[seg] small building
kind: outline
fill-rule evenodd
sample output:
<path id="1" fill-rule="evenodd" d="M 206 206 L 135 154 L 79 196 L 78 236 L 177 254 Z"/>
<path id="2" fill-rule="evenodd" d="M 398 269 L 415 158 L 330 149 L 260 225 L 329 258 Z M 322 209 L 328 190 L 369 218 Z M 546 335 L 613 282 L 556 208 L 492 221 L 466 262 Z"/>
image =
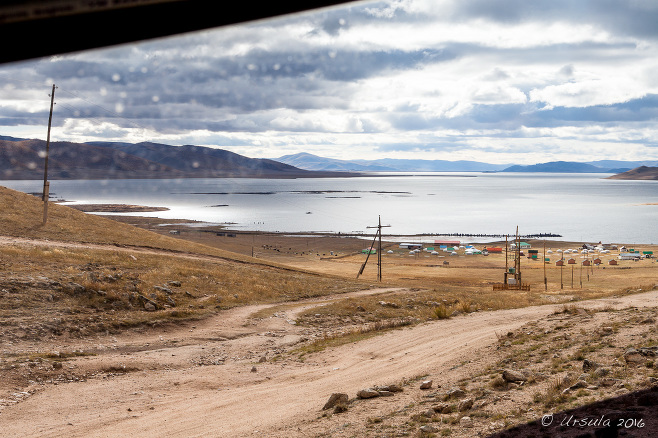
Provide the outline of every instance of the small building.
<path id="1" fill-rule="evenodd" d="M 576 260 L 574 258 L 570 258 L 567 263 L 570 264 L 576 264 Z"/>
<path id="2" fill-rule="evenodd" d="M 556 266 L 564 266 L 564 260 L 562 259 L 556 261 Z"/>
<path id="3" fill-rule="evenodd" d="M 418 249 L 422 249 L 422 244 L 416 243 L 400 243 L 399 248 L 404 249 L 412 249 L 410 250 Z"/>
<path id="4" fill-rule="evenodd" d="M 487 247 L 486 250 L 490 253 L 502 253 L 502 248 L 500 247 Z"/>
<path id="5" fill-rule="evenodd" d="M 444 240 L 435 240 L 434 243 L 436 245 L 442 246 L 446 246 L 459 247 L 461 243 L 460 241 Z"/>
<path id="6" fill-rule="evenodd" d="M 638 253 L 631 252 L 628 252 L 624 253 L 620 253 L 619 257 L 617 257 L 621 260 L 637 260 L 641 258 L 641 255 Z"/>
<path id="7" fill-rule="evenodd" d="M 613 259 L 609 260 L 608 264 L 611 265 L 618 265 L 618 264 L 617 260 Z"/>
<path id="8" fill-rule="evenodd" d="M 595 258 L 593 261 L 593 262 L 595 265 L 599 265 L 603 263 L 602 262 L 600 258 Z"/>
<path id="9" fill-rule="evenodd" d="M 589 260 L 584 260 L 582 263 L 583 266 L 591 266 L 591 261 Z"/>

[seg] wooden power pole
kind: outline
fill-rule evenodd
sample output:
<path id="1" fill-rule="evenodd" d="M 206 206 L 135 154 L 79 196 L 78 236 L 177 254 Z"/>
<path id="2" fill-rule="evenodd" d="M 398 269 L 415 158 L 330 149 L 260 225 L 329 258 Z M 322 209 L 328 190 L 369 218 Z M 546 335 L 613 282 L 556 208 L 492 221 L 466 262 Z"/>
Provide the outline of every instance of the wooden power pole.
<path id="1" fill-rule="evenodd" d="M 544 258 L 543 262 L 544 268 L 544 290 L 548 292 L 548 281 L 546 277 L 546 242 L 544 239 Z"/>
<path id="2" fill-rule="evenodd" d="M 48 171 L 48 167 L 49 149 L 51 128 L 52 118 L 54 103 L 54 98 L 56 86 L 53 83 L 52 89 L 51 96 L 50 94 L 51 100 L 49 117 L 48 126 L 46 148 L 44 174 L 43 199 L 44 204 L 43 217 L 43 225 L 46 225 L 47 220 L 49 193 Z"/>
<path id="3" fill-rule="evenodd" d="M 359 273 L 357 274 L 357 278 L 362 274 L 368 261 L 371 251 L 374 245 L 376 240 L 378 239 L 378 247 L 377 251 L 378 255 L 378 273 L 377 277 L 378 281 L 382 282 L 382 236 L 381 229 L 385 227 L 390 227 L 390 225 L 382 226 L 381 223 L 381 216 L 379 216 L 378 226 L 370 226 L 365 228 L 377 228 L 377 231 L 373 240 L 372 245 L 368 248 L 367 252 L 367 256 L 365 261 L 360 269 Z"/>

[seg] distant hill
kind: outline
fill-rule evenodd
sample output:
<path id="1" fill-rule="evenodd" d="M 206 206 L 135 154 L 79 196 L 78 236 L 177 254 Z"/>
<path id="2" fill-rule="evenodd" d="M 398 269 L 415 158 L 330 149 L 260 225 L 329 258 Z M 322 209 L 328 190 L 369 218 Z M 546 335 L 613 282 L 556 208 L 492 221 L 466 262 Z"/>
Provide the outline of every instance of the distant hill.
<path id="1" fill-rule="evenodd" d="M 130 155 L 166 166 L 195 177 L 240 176 L 256 177 L 261 176 L 274 176 L 288 174 L 304 175 L 309 172 L 290 165 L 267 159 L 249 158 L 226 150 L 192 145 L 176 146 L 146 142 L 137 144 L 121 143 L 88 143 L 92 145 L 121 151 Z"/>
<path id="2" fill-rule="evenodd" d="M 596 161 L 591 161 L 586 163 L 602 168 L 613 169 L 626 169 L 619 172 L 614 173 L 619 173 L 624 171 L 629 170 L 642 166 L 654 167 L 658 166 L 658 160 L 629 161 L 611 160 L 600 160 Z"/>
<path id="3" fill-rule="evenodd" d="M 466 161 L 394 159 L 360 160 L 341 160 L 322 157 L 308 153 L 288 155 L 275 159 L 250 158 L 222 149 L 191 145 L 177 146 L 148 142 L 139 143 L 103 142 L 78 143 L 68 142 L 51 142 L 48 173 L 50 179 L 114 179 L 246 177 L 259 178 L 294 178 L 334 176 L 358 176 L 363 172 L 540 172 L 589 173 L 621 173 L 632 168 L 629 163 L 635 167 L 657 165 L 658 161 L 630 162 L 610 160 L 586 163 L 559 161 L 527 166 Z M 22 139 L 0 135 L 0 179 L 43 179 L 45 141 Z"/>
<path id="4" fill-rule="evenodd" d="M 169 178 L 182 177 L 183 173 L 171 167 L 127 154 L 118 150 L 82 144 L 66 142 L 51 142 L 49 151 L 48 170 L 49 179 L 94 179 L 117 178 Z M 26 140 L 20 141 L 0 140 L 0 179 L 43 179 L 46 142 L 41 140 Z"/>
<path id="5" fill-rule="evenodd" d="M 274 160 L 308 170 L 332 170 L 364 172 L 386 171 L 391 172 L 404 171 L 408 172 L 413 171 L 494 171 L 501 170 L 509 165 L 500 165 L 471 161 L 424 160 L 398 159 L 356 160 L 342 160 L 322 157 L 305 152 L 292 155 L 282 156 Z"/>
<path id="6" fill-rule="evenodd" d="M 181 146 L 174 146 L 152 143 L 141 143 L 137 144 L 100 142 L 94 143 L 51 142 L 49 152 L 48 175 L 50 179 L 132 179 L 165 178 L 230 177 L 248 177 L 287 178 L 333 176 L 337 173 L 321 172 L 313 172 L 271 160 L 250 158 L 224 150 L 191 145 Z M 41 140 L 23 140 L 6 137 L 0 139 L 0 179 L 43 179 L 44 161 L 46 142 Z"/>
<path id="7" fill-rule="evenodd" d="M 520 172 L 573 173 L 620 173 L 641 166 L 658 166 L 658 161 L 636 161 L 602 160 L 584 163 L 578 162 L 559 161 L 529 165 L 494 164 L 483 162 L 462 160 L 458 161 L 433 160 L 393 159 L 359 160 L 342 160 L 322 157 L 305 152 L 296 154 L 282 156 L 274 160 L 292 165 L 301 169 L 320 171 L 381 172 Z"/>
<path id="8" fill-rule="evenodd" d="M 304 152 L 295 154 L 287 155 L 275 159 L 276 161 L 297 167 L 303 169 L 317 171 L 345 171 L 349 172 L 358 171 L 368 171 L 372 172 L 377 171 L 394 171 L 399 170 L 392 167 L 378 165 L 364 160 L 354 161 L 326 158 Z"/>
<path id="9" fill-rule="evenodd" d="M 503 170 L 503 172 L 538 172 L 561 173 L 611 173 L 612 169 L 599 167 L 585 163 L 559 161 L 551 162 L 530 165 L 514 165 Z"/>
<path id="10" fill-rule="evenodd" d="M 510 165 L 506 164 L 501 165 L 482 162 L 463 160 L 452 161 L 446 160 L 392 159 L 378 159 L 370 162 L 376 164 L 393 167 L 400 171 L 416 171 L 443 172 L 460 171 L 465 172 L 475 171 L 473 172 L 482 171 L 488 172 L 493 171 L 499 171 Z"/>
<path id="11" fill-rule="evenodd" d="M 658 167 L 653 167 L 641 166 L 634 169 L 618 174 L 608 177 L 608 179 L 633 180 L 658 180 Z"/>

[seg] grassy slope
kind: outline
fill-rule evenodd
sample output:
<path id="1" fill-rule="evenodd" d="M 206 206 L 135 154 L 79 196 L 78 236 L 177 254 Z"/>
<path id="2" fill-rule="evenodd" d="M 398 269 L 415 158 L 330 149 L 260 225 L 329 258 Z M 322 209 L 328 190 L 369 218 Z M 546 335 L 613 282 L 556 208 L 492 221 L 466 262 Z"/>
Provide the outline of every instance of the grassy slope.
<path id="1" fill-rule="evenodd" d="M 26 336 L 30 338 L 57 335 L 67 332 L 78 333 L 77 327 L 85 325 L 88 334 L 101 330 L 133 326 L 152 321 L 199 317 L 223 309 L 248 304 L 283 301 L 359 289 L 358 283 L 337 278 L 293 269 L 199 244 L 169 237 L 51 203 L 48 222 L 43 226 L 43 203 L 37 197 L 0 187 L 0 235 L 52 240 L 117 245 L 106 249 L 5 246 L 0 249 L 0 319 L 6 322 L 5 326 L 29 326 L 41 328 Z M 135 246 L 165 249 L 170 252 L 159 254 L 138 253 L 130 250 Z M 141 297 L 149 298 L 158 305 L 158 312 L 146 312 Z M 171 287 L 172 291 L 166 294 L 156 288 L 171 281 L 180 282 L 182 286 Z M 179 252 L 215 256 L 203 259 L 176 256 Z M 19 338 L 24 337 L 9 327 L 6 334 L 14 333 Z M 54 326 L 44 321 L 63 320 Z M 74 288 L 73 284 L 81 285 L 84 289 Z"/>
<path id="2" fill-rule="evenodd" d="M 72 208 L 49 202 L 47 223 L 43 226 L 43 203 L 40 198 L 0 186 L 0 234 L 8 236 L 87 243 L 110 244 L 122 246 L 138 246 L 216 256 L 238 261 L 262 264 L 266 263 L 245 256 L 204 245 L 162 235 L 95 215 L 84 213 Z M 272 263 L 267 265 L 282 267 Z"/>
<path id="3" fill-rule="evenodd" d="M 34 196 L 2 187 L 0 187 L 0 204 L 2 208 L 0 215 L 0 227 L 2 234 L 10 236 L 44 239 L 52 239 L 73 242 L 98 243 L 143 246 L 180 250 L 200 250 L 199 245 L 193 245 L 133 227 L 129 225 L 118 223 L 109 219 L 83 213 L 74 209 L 50 202 L 48 208 L 48 222 L 43 226 L 43 204 L 40 199 Z"/>

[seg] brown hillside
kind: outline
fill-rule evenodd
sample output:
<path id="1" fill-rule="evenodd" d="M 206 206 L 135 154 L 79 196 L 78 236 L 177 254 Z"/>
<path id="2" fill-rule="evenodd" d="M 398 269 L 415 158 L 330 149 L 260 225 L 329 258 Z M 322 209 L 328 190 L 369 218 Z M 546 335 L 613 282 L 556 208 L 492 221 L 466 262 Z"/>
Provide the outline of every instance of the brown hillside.
<path id="1" fill-rule="evenodd" d="M 658 180 L 658 167 L 652 167 L 642 166 L 607 178 L 608 179 L 635 180 Z"/>
<path id="2" fill-rule="evenodd" d="M 43 226 L 43 203 L 40 198 L 0 186 L 0 234 L 8 236 L 77 242 L 107 244 L 122 246 L 140 246 L 213 255 L 234 259 L 246 260 L 246 257 L 223 250 L 162 235 L 98 216 L 85 213 L 72 208 L 49 202 L 47 223 Z"/>
<path id="3" fill-rule="evenodd" d="M 48 175 L 49 179 L 135 179 L 158 178 L 214 178 L 239 177 L 262 178 L 285 178 L 355 176 L 359 174 L 336 172 L 318 172 L 304 170 L 268 159 L 249 158 L 226 150 L 190 145 L 178 146 L 150 143 L 129 144 L 100 142 L 92 143 L 51 142 L 49 152 Z M 44 174 L 46 142 L 41 140 L 31 140 L 13 141 L 0 139 L 0 179 L 42 179 Z"/>
<path id="4" fill-rule="evenodd" d="M 79 179 L 114 178 L 150 178 L 154 177 L 173 178 L 182 176 L 182 172 L 165 165 L 134 156 L 114 149 L 68 142 L 51 142 L 49 150 L 49 179 L 64 179 L 68 178 Z M 46 142 L 39 140 L 9 141 L 0 139 L 0 179 L 42 179 L 44 173 Z"/>

